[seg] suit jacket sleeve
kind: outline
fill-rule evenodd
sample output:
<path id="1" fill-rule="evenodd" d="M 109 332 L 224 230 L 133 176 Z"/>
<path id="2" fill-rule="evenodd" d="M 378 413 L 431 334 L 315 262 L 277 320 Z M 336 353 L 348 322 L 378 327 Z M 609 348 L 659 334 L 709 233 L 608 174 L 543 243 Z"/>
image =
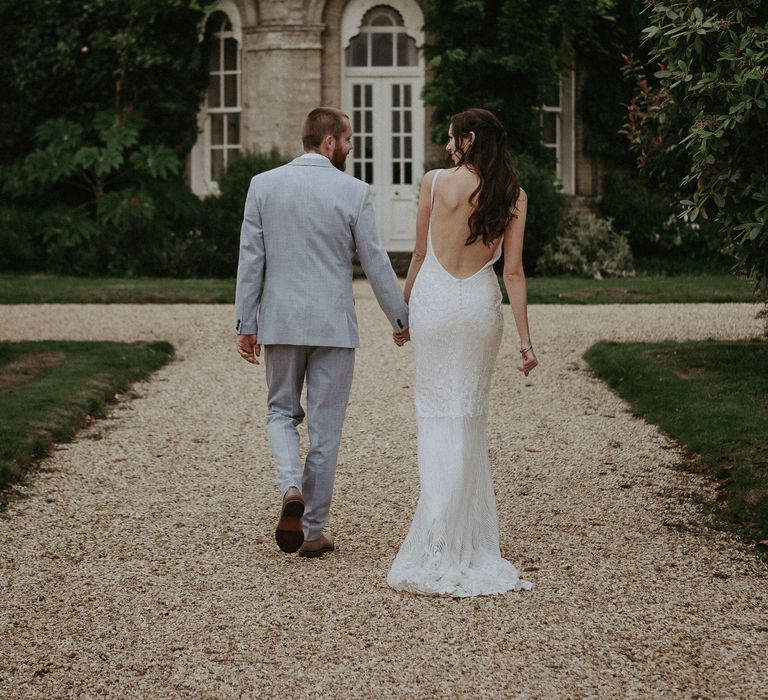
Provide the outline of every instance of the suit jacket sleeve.
<path id="1" fill-rule="evenodd" d="M 240 238 L 240 246 L 235 305 L 235 332 L 239 334 L 258 334 L 257 318 L 264 276 L 265 256 L 263 229 L 257 194 L 256 178 L 252 178 L 246 200 Z"/>
<path id="2" fill-rule="evenodd" d="M 389 320 L 394 331 L 399 332 L 408 328 L 408 308 L 404 300 L 403 293 L 386 252 L 378 236 L 375 225 L 373 207 L 367 187 L 353 231 L 358 257 L 380 306 Z"/>

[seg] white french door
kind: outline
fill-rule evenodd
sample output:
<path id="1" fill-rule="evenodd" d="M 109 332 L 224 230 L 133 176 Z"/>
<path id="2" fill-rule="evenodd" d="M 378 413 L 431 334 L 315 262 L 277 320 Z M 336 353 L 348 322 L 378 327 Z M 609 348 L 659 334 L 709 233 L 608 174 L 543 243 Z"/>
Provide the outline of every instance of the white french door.
<path id="1" fill-rule="evenodd" d="M 411 251 L 415 238 L 415 220 L 420 180 L 423 174 L 424 148 L 424 111 L 420 96 L 423 81 L 418 78 L 382 77 L 350 77 L 345 83 L 345 110 L 351 117 L 353 132 L 353 148 L 350 158 L 352 175 L 370 184 L 379 234 L 386 248 L 391 251 Z"/>

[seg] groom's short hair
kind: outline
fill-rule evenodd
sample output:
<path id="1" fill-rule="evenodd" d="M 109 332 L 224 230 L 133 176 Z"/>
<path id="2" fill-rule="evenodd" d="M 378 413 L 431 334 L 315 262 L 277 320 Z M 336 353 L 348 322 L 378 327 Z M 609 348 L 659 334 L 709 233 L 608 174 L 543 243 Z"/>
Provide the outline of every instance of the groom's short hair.
<path id="1" fill-rule="evenodd" d="M 302 142 L 305 149 L 319 148 L 324 138 L 328 135 L 333 136 L 336 140 L 340 139 L 346 128 L 345 120 L 349 119 L 348 115 L 337 109 L 329 107 L 319 107 L 312 110 L 305 118 L 302 131 Z"/>

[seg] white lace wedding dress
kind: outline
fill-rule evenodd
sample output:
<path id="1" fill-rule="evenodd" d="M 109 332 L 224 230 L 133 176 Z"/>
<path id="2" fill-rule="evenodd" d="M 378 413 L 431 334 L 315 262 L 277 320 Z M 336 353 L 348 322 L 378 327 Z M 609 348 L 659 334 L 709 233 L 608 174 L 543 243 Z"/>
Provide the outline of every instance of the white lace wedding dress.
<path id="1" fill-rule="evenodd" d="M 409 303 L 410 330 L 415 360 L 415 403 L 418 427 L 418 462 L 421 489 L 414 520 L 386 579 L 394 589 L 421 594 L 461 597 L 502 593 L 509 590 L 530 589 L 532 584 L 520 579 L 517 569 L 500 555 L 497 513 L 486 443 L 488 396 L 503 327 L 500 287 L 492 267 L 501 254 L 501 243 L 490 261 L 473 276 L 459 280 L 443 269 L 432 248 L 431 215 L 426 256 L 414 284 Z M 433 179 L 432 203 L 439 173 Z"/>

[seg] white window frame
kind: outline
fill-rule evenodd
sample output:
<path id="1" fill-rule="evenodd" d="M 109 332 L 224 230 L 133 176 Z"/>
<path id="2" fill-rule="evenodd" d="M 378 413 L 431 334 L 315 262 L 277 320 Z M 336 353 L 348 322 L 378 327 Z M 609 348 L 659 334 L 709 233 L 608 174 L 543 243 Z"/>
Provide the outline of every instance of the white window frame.
<path id="1" fill-rule="evenodd" d="M 223 150 L 225 168 L 233 148 L 227 146 L 228 128 L 224 127 L 223 143 L 215 146 L 211 143 L 211 114 L 239 114 L 238 152 L 242 152 L 242 27 L 239 12 L 234 0 L 221 0 L 206 16 L 201 25 L 200 38 L 204 36 L 207 23 L 210 17 L 217 12 L 223 12 L 229 20 L 232 29 L 225 32 L 217 32 L 218 37 L 217 46 L 218 50 L 223 50 L 223 39 L 232 38 L 237 41 L 236 70 L 224 70 L 223 62 L 217 75 L 237 75 L 236 85 L 237 97 L 237 106 L 209 108 L 208 103 L 207 89 L 198 117 L 198 139 L 190 155 L 190 183 L 192 191 L 200 197 L 219 193 L 218 183 L 212 178 L 212 150 Z"/>
<path id="2" fill-rule="evenodd" d="M 542 146 L 555 151 L 556 175 L 566 194 L 575 194 L 575 121 L 574 116 L 575 75 L 574 71 L 570 71 L 560 79 L 558 87 L 559 100 L 557 105 L 543 105 L 539 108 L 540 114 L 540 126 L 542 134 Z M 545 114 L 556 114 L 556 133 L 554 142 L 545 142 L 543 132 Z"/>

